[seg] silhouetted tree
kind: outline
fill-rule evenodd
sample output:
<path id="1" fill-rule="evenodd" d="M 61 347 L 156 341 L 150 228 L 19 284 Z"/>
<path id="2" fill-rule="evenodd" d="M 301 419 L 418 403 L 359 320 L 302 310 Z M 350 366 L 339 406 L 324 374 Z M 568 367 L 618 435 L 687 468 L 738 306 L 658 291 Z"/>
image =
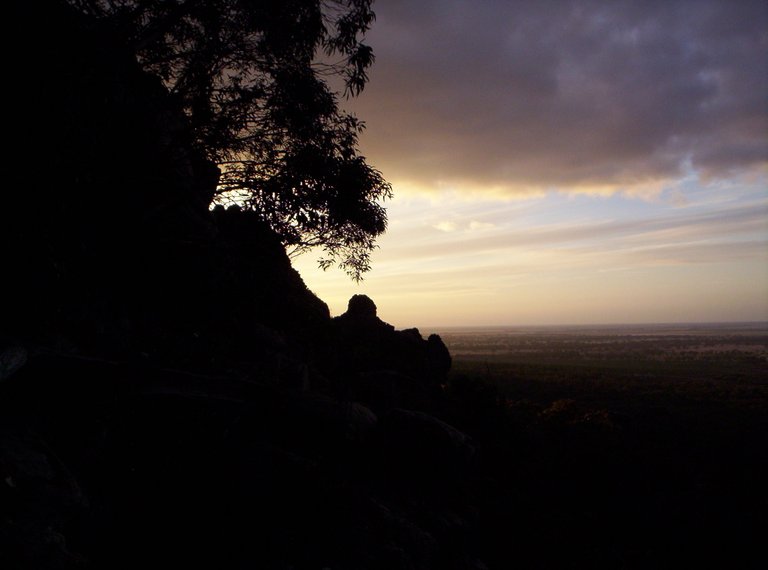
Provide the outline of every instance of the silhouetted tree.
<path id="1" fill-rule="evenodd" d="M 337 264 L 356 280 L 369 268 L 369 257 L 375 238 L 386 229 L 386 213 L 377 201 L 391 196 L 391 188 L 358 152 L 358 138 L 364 123 L 338 108 L 339 91 L 346 97 L 359 95 L 368 80 L 367 71 L 374 60 L 372 50 L 360 40 L 375 18 L 370 0 L 65 0 L 111 36 L 121 39 L 132 51 L 144 69 L 160 78 L 189 119 L 194 145 L 222 169 L 215 202 L 235 201 L 255 211 L 276 231 L 292 255 L 319 245 L 325 253 L 319 264 L 324 268 Z"/>

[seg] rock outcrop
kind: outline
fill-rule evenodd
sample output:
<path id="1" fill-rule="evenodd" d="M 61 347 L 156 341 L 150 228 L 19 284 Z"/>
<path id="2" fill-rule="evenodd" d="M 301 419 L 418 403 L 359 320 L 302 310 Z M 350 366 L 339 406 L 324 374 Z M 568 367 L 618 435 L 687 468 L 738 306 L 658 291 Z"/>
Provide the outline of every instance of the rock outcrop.
<path id="1" fill-rule="evenodd" d="M 378 409 L 388 409 L 401 406 L 424 407 L 439 394 L 446 381 L 451 362 L 450 354 L 438 335 L 431 335 L 425 340 L 417 329 L 398 330 L 378 317 L 375 303 L 365 295 L 354 295 L 349 302 L 347 312 L 333 319 L 331 334 L 333 342 L 331 373 L 336 380 L 335 387 L 343 396 L 361 401 Z"/>

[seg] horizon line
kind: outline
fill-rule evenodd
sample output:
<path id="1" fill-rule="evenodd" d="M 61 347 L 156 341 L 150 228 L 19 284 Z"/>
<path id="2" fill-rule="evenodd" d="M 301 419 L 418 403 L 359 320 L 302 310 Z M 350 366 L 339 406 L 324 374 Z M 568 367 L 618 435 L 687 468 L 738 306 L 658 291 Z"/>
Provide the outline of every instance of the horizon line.
<path id="1" fill-rule="evenodd" d="M 564 323 L 534 324 L 528 323 L 510 324 L 450 325 L 436 325 L 407 327 L 403 329 L 413 328 L 429 330 L 448 329 L 490 329 L 533 328 L 596 328 L 619 327 L 668 327 L 697 326 L 702 327 L 711 326 L 763 326 L 768 327 L 768 320 L 743 320 L 741 321 L 669 321 L 647 322 L 612 322 L 576 323 Z"/>

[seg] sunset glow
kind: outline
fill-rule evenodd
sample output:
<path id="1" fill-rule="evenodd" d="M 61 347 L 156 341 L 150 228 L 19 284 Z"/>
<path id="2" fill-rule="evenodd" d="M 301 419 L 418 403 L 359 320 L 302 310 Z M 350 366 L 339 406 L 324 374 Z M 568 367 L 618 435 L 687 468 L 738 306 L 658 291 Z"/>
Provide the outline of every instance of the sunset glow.
<path id="1" fill-rule="evenodd" d="M 365 293 L 375 300 L 382 318 L 400 327 L 420 326 L 768 320 L 768 22 L 768 8 L 761 2 L 594 3 L 420 2 L 378 2 L 378 18 L 369 38 L 378 58 L 369 85 L 360 98 L 348 104 L 369 125 L 361 143 L 363 154 L 393 185 L 395 199 L 387 203 L 390 226 L 373 258 L 373 269 L 359 286 L 337 271 L 320 272 L 311 252 L 294 262 L 309 287 L 340 315 L 352 293 Z"/>

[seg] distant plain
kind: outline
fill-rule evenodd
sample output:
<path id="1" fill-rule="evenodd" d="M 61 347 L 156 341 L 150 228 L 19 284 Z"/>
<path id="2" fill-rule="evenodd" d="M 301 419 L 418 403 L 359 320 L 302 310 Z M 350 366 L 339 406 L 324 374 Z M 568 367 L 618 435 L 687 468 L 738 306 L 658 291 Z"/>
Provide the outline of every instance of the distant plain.
<path id="1" fill-rule="evenodd" d="M 490 523 L 483 531 L 490 543 L 509 545 L 531 568 L 664 568 L 730 566 L 738 552 L 742 568 L 764 568 L 763 530 L 768 524 L 768 495 L 764 483 L 768 475 L 768 323 L 542 327 L 446 328 L 437 330 L 453 354 L 453 367 L 446 393 L 450 396 L 446 418 L 480 442 L 481 471 L 503 488 L 515 490 L 505 502 L 489 501 Z M 516 559 L 503 548 L 495 553 L 500 568 Z"/>
<path id="2" fill-rule="evenodd" d="M 663 324 L 522 327 L 465 327 L 445 328 L 438 331 L 450 350 L 454 361 L 454 373 L 480 376 L 505 391 L 515 392 L 535 384 L 547 393 L 560 389 L 566 392 L 614 392 L 628 390 L 639 392 L 685 392 L 719 398 L 768 398 L 768 322 L 749 323 Z"/>

